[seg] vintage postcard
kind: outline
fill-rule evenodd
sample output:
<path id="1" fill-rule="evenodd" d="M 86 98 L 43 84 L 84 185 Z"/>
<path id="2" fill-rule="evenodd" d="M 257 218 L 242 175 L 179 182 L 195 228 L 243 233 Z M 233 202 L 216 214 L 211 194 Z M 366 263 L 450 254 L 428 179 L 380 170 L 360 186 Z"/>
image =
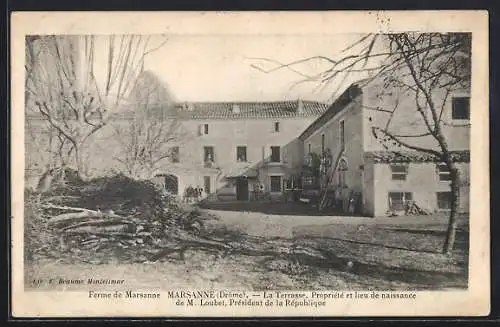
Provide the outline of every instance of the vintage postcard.
<path id="1" fill-rule="evenodd" d="M 16 317 L 222 317 L 474 316 L 487 315 L 490 309 L 488 12 L 484 11 L 433 11 L 353 12 L 17 12 L 12 15 L 11 53 L 12 73 L 12 314 Z"/>

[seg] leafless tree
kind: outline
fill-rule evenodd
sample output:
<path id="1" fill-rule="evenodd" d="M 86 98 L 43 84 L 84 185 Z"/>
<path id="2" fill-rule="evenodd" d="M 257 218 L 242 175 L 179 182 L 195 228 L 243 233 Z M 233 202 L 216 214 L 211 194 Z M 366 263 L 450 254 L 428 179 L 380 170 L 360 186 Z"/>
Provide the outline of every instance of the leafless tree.
<path id="1" fill-rule="evenodd" d="M 172 117 L 168 118 L 161 118 L 153 113 L 146 111 L 140 111 L 119 123 L 114 129 L 114 139 L 116 139 L 120 148 L 119 154 L 114 157 L 125 169 L 130 176 L 136 178 L 150 178 L 162 167 L 167 167 L 172 163 L 178 162 L 180 137 L 181 125 L 178 119 Z"/>
<path id="2" fill-rule="evenodd" d="M 152 72 L 145 72 L 140 77 L 136 86 L 132 91 L 129 100 L 130 110 L 123 119 L 116 120 L 114 124 L 114 139 L 118 142 L 120 150 L 118 155 L 113 158 L 120 163 L 132 178 L 150 178 L 161 169 L 168 169 L 170 165 L 179 161 L 179 146 L 184 143 L 189 136 L 184 130 L 178 115 L 176 115 L 173 106 L 174 102 L 165 86 L 157 80 Z"/>
<path id="3" fill-rule="evenodd" d="M 35 112 L 48 124 L 52 135 L 56 136 L 59 144 L 55 147 L 58 155 L 66 157 L 60 164 L 72 164 L 77 172 L 81 174 L 84 168 L 83 150 L 90 137 L 105 126 L 116 109 L 123 105 L 144 66 L 144 61 L 147 55 L 162 46 L 166 41 L 153 45 L 150 38 L 136 35 L 122 36 L 49 36 L 31 36 L 26 38 L 26 97 L 26 108 L 28 112 Z"/>
<path id="4" fill-rule="evenodd" d="M 281 69 L 291 69 L 304 77 L 296 83 L 314 82 L 324 87 L 336 82 L 340 89 L 351 74 L 364 73 L 366 78 L 363 83 L 369 83 L 376 80 L 382 81 L 379 97 L 383 100 L 381 105 L 375 108 L 367 108 L 388 114 L 382 125 L 372 127 L 373 133 L 382 144 L 417 151 L 430 157 L 435 161 L 443 163 L 450 171 L 451 208 L 443 253 L 450 254 L 454 245 L 457 226 L 457 214 L 459 202 L 460 175 L 455 162 L 454 153 L 450 148 L 444 132 L 447 121 L 443 116 L 446 103 L 449 103 L 450 97 L 456 91 L 468 91 L 470 87 L 471 65 L 471 35 L 467 33 L 400 33 L 387 35 L 371 34 L 362 36 L 352 44 L 341 52 L 339 58 L 334 59 L 324 56 L 316 56 L 288 63 L 283 63 L 268 59 L 259 59 L 268 64 L 273 62 L 274 68 L 264 69 L 256 64 L 253 67 L 267 73 Z M 413 115 L 410 111 L 415 111 L 415 120 L 409 123 L 423 127 L 423 131 L 416 133 L 412 128 L 403 130 L 394 125 L 394 117 L 399 114 Z M 328 68 L 312 75 L 303 74 L 298 68 L 302 63 L 317 60 L 328 62 Z M 433 146 L 421 146 L 418 140 L 424 138 L 433 139 Z M 414 106 L 398 105 L 404 99 L 413 99 Z"/>

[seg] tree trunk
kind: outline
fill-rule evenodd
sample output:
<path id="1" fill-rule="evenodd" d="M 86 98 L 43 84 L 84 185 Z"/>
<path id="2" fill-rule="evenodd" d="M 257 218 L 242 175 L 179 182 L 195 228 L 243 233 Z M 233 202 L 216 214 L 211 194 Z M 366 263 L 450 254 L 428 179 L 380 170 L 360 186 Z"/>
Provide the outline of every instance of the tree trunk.
<path id="1" fill-rule="evenodd" d="M 458 223 L 457 218 L 457 214 L 459 203 L 459 173 L 454 163 L 449 164 L 450 170 L 451 183 L 450 188 L 451 188 L 450 211 L 448 226 L 445 242 L 443 250 L 443 253 L 448 255 L 452 253 L 455 241 L 457 227 Z"/>
<path id="2" fill-rule="evenodd" d="M 74 145 L 74 149 L 75 163 L 76 171 L 79 177 L 83 180 L 86 178 L 85 171 L 83 156 L 82 152 L 83 146 L 83 144 L 79 142 L 75 142 Z"/>

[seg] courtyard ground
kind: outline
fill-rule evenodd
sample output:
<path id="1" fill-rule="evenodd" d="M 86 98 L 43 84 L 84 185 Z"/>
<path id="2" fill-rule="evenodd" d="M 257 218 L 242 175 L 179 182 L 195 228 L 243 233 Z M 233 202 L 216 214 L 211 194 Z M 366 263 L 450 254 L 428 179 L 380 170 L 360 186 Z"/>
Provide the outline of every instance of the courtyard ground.
<path id="1" fill-rule="evenodd" d="M 311 215 L 292 209 L 292 214 L 272 214 L 256 210 L 247 211 L 234 204 L 232 208 L 202 209 L 219 218 L 208 223 L 213 231 L 222 230 L 233 235 L 230 241 L 236 244 L 249 244 L 251 248 L 272 249 L 254 252 L 213 253 L 194 250 L 188 251 L 183 260 L 173 259 L 169 261 L 144 264 L 107 264 L 99 265 L 81 264 L 67 265 L 51 261 L 41 262 L 26 269 L 26 286 L 34 278 L 123 278 L 127 288 L 136 289 L 209 288 L 227 288 L 257 290 L 270 289 L 333 289 L 338 290 L 375 289 L 433 289 L 466 288 L 468 277 L 468 217 L 461 216 L 455 248 L 451 257 L 440 253 L 444 240 L 447 218 L 445 214 L 422 216 L 368 218 L 362 217 Z"/>

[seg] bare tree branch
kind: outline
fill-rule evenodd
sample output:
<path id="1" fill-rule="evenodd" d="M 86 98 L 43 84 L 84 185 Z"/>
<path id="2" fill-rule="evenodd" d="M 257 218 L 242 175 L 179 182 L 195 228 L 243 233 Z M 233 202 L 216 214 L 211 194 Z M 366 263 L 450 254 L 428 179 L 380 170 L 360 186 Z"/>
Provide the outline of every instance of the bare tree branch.
<path id="1" fill-rule="evenodd" d="M 41 62 L 36 65 L 31 64 L 27 73 L 29 79 L 26 83 L 29 87 L 27 91 L 34 101 L 42 118 L 48 122 L 50 126 L 71 143 L 69 154 L 74 156 L 77 171 L 83 168 L 82 155 L 82 149 L 91 136 L 96 133 L 107 124 L 112 112 L 123 103 L 130 89 L 134 85 L 143 66 L 144 56 L 160 48 L 165 42 L 152 49 L 148 49 L 148 37 L 145 43 L 143 38 L 138 36 L 122 36 L 118 40 L 113 36 L 42 36 L 34 43 L 27 45 L 27 52 L 31 59 L 37 48 L 40 54 L 37 60 Z M 108 51 L 103 83 L 98 82 L 94 73 L 98 66 L 94 64 L 97 59 L 96 53 L 98 49 L 96 42 L 107 41 L 106 47 Z M 81 61 L 76 62 L 77 51 L 80 51 Z M 61 149 L 68 142 L 60 140 Z"/>
<path id="2" fill-rule="evenodd" d="M 273 60 L 259 59 L 277 64 L 274 68 L 266 70 L 252 64 L 252 67 L 266 73 L 284 69 L 292 70 L 304 79 L 294 82 L 293 86 L 308 82 L 317 82 L 317 90 L 336 84 L 338 89 L 333 92 L 334 96 L 343 85 L 347 75 L 360 71 L 373 74 L 360 83 L 365 86 L 373 82 L 380 83 L 381 107 L 361 105 L 364 109 L 382 113 L 374 123 L 381 126 L 372 126 L 372 132 L 385 148 L 389 149 L 382 139 L 394 145 L 431 155 L 448 165 L 451 177 L 450 189 L 452 194 L 449 225 L 444 249 L 444 253 L 450 253 L 453 247 L 458 199 L 459 174 L 442 127 L 451 125 L 442 117 L 449 97 L 457 90 L 466 90 L 470 88 L 470 74 L 471 33 L 420 33 L 408 32 L 384 35 L 365 34 L 341 51 L 339 59 L 335 60 L 327 57 L 317 56 L 310 57 L 284 64 Z M 297 65 L 316 59 L 322 60 L 330 66 L 316 74 L 306 74 L 293 68 Z M 402 110 L 402 119 L 412 116 L 410 111 L 415 111 L 419 117 L 414 121 L 406 120 L 398 129 L 399 134 L 390 131 L 391 124 L 396 121 L 395 112 Z M 412 142 L 427 137 L 437 144 Z M 378 64 L 369 66 L 370 59 L 381 60 Z M 409 128 L 405 131 L 406 127 L 419 126 L 423 128 L 418 131 Z M 392 110 L 387 108 L 387 102 L 395 104 Z M 384 50 L 378 52 L 374 50 L 380 44 Z M 391 94 L 386 89 L 398 90 L 395 95 Z M 453 127 L 470 125 L 452 123 Z M 399 106 L 400 100 L 405 103 Z M 378 133 L 384 137 L 377 137 Z"/>
<path id="3" fill-rule="evenodd" d="M 442 156 L 441 153 L 435 150 L 421 147 L 419 146 L 413 145 L 399 139 L 400 135 L 399 138 L 392 134 L 381 128 L 376 127 L 372 127 L 372 130 L 376 133 L 377 131 L 382 133 L 385 136 L 399 145 L 409 149 L 417 151 L 434 155 L 436 158 L 440 158 Z"/>

